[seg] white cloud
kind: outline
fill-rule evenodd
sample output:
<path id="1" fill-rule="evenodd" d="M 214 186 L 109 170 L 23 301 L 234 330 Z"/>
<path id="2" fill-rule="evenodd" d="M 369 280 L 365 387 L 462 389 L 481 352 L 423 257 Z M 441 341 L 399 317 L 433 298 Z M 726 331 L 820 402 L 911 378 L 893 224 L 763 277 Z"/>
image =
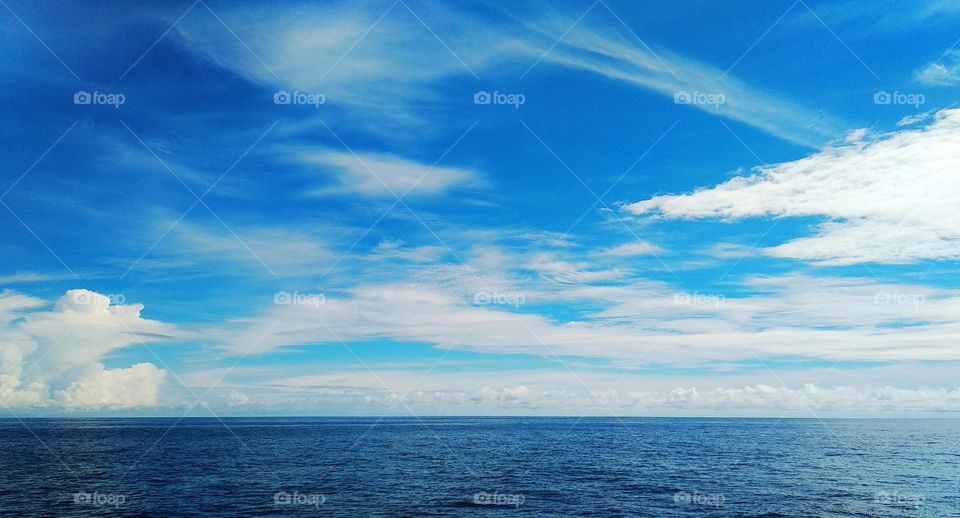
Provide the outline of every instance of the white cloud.
<path id="1" fill-rule="evenodd" d="M 330 228 L 323 229 L 326 233 L 321 235 L 315 230 L 309 232 L 271 226 L 244 227 L 232 225 L 228 226 L 215 222 L 211 224 L 189 224 L 183 221 L 173 226 L 174 220 L 162 219 L 155 226 L 158 235 L 165 235 L 164 239 L 132 266 L 137 269 L 144 270 L 178 269 L 183 271 L 209 264 L 211 260 L 215 261 L 219 270 L 224 272 L 230 264 L 267 275 L 292 276 L 311 274 L 321 271 L 333 264 L 337 257 L 327 247 L 327 240 L 334 230 Z M 130 267 L 129 262 L 119 263 L 124 267 Z M 144 247 L 149 246 L 150 240 L 142 242 Z"/>
<path id="2" fill-rule="evenodd" d="M 921 83 L 934 86 L 952 86 L 960 83 L 960 50 L 950 49 L 939 60 L 926 66 L 916 74 L 916 79 Z"/>
<path id="3" fill-rule="evenodd" d="M 741 82 L 722 70 L 664 49 L 653 50 L 612 22 L 612 26 L 604 29 L 593 29 L 584 20 L 571 29 L 571 21 L 563 19 L 555 19 L 529 28 L 539 32 L 543 40 L 530 39 L 516 44 L 533 58 L 542 58 L 544 62 L 587 71 L 615 80 L 640 86 L 673 99 L 682 92 L 689 94 L 723 95 L 723 103 L 689 103 L 687 107 L 703 110 L 719 116 L 739 121 L 789 141 L 812 147 L 818 147 L 836 136 L 842 123 L 822 113 Z M 550 51 L 543 55 L 545 42 L 558 42 Z"/>
<path id="4" fill-rule="evenodd" d="M 759 168 L 755 175 L 735 178 L 717 186 L 679 195 L 665 195 L 628 205 L 624 209 L 634 214 L 656 213 L 671 219 L 719 219 L 730 221 L 751 217 L 783 217 L 826 216 L 832 220 L 820 226 L 816 235 L 797 239 L 765 250 L 770 256 L 807 260 L 822 265 L 845 265 L 868 262 L 895 263 L 960 258 L 960 212 L 956 208 L 960 193 L 960 153 L 960 110 L 943 110 L 925 128 L 900 130 L 862 142 L 830 148 L 800 160 Z"/>
<path id="5" fill-rule="evenodd" d="M 139 363 L 128 368 L 108 369 L 99 364 L 94 365 L 91 371 L 79 379 L 70 383 L 66 388 L 56 391 L 54 399 L 68 409 L 117 409 L 147 406 L 156 406 L 160 386 L 167 372 L 149 363 Z"/>
<path id="6" fill-rule="evenodd" d="M 666 251 L 658 246 L 648 242 L 642 241 L 638 241 L 617 246 L 603 251 L 601 255 L 612 257 L 617 257 L 622 258 L 655 255 L 661 254 Z"/>
<path id="7" fill-rule="evenodd" d="M 441 166 L 432 166 L 390 155 L 369 153 L 355 154 L 347 152 L 324 152 L 308 154 L 303 158 L 306 163 L 325 166 L 334 171 L 338 181 L 337 186 L 320 190 L 318 194 L 354 193 L 364 196 L 393 198 L 408 195 L 438 195 L 454 188 L 478 184 L 478 175 L 471 170 Z"/>
<path id="8" fill-rule="evenodd" d="M 551 64 L 591 73 L 647 89 L 672 99 L 681 91 L 723 95 L 725 102 L 718 106 L 694 103 L 688 106 L 747 124 L 795 143 L 816 147 L 835 137 L 842 124 L 831 117 L 739 81 L 717 67 L 662 49 L 654 51 L 619 24 L 615 16 L 598 7 L 595 14 L 578 21 L 579 11 L 546 18 L 541 14 L 500 13 L 494 20 L 462 11 L 452 12 L 438 4 L 417 6 L 416 17 L 401 2 L 384 12 L 389 5 L 372 4 L 358 12 L 353 4 L 329 5 L 321 11 L 309 6 L 262 9 L 238 8 L 220 13 L 225 21 L 250 48 L 244 48 L 214 20 L 188 18 L 176 28 L 187 47 L 207 59 L 267 86 L 326 94 L 329 106 L 350 106 L 351 116 L 343 117 L 342 123 L 356 123 L 359 117 L 366 121 L 365 128 L 402 139 L 407 133 L 395 129 L 419 125 L 424 132 L 436 126 L 423 123 L 426 112 L 409 107 L 435 101 L 440 95 L 442 83 L 457 79 L 472 80 L 508 70 L 514 78 L 536 61 L 541 69 Z M 467 104 L 473 91 L 465 91 L 459 101 Z M 606 24 L 589 26 L 601 20 Z"/>
<path id="9" fill-rule="evenodd" d="M 251 400 L 246 394 L 235 389 L 231 389 L 229 392 L 227 397 L 229 406 L 234 407 L 239 406 L 243 406 L 249 404 Z"/>
<path id="10" fill-rule="evenodd" d="M 0 285 L 18 284 L 25 283 L 37 283 L 62 280 L 74 278 L 70 275 L 41 273 L 31 272 L 19 272 L 13 274 L 0 277 Z"/>
<path id="11" fill-rule="evenodd" d="M 687 293 L 655 281 L 605 286 L 521 278 L 513 284 L 500 284 L 496 275 L 472 278 L 474 294 L 459 292 L 459 280 L 445 288 L 443 279 L 435 278 L 433 283 L 396 283 L 359 286 L 341 295 L 327 297 L 322 305 L 283 305 L 270 308 L 260 316 L 231 322 L 231 329 L 211 330 L 210 339 L 233 352 L 267 353 L 287 346 L 331 344 L 381 339 L 498 354 L 520 354 L 570 356 L 703 367 L 715 362 L 748 362 L 760 357 L 874 361 L 959 360 L 954 337 L 960 328 L 960 297 L 955 291 L 902 284 L 882 284 L 864 279 L 822 278 L 795 276 L 750 278 L 740 287 L 754 295 L 734 297 L 708 293 Z M 598 308 L 572 319 L 556 320 L 528 310 L 543 304 L 560 304 Z M 443 270 L 433 270 L 431 276 L 443 275 Z"/>
<path id="12" fill-rule="evenodd" d="M 174 331 L 168 324 L 141 318 L 142 304 L 113 305 L 107 296 L 81 289 L 69 291 L 57 301 L 52 309 L 42 310 L 43 301 L 8 292 L 0 293 L 0 401 L 9 406 L 62 407 L 70 409 L 125 408 L 154 405 L 165 372 L 148 363 L 141 363 L 125 369 L 106 369 L 99 361 L 113 352 L 137 344 L 159 341 Z"/>
<path id="13" fill-rule="evenodd" d="M 503 55 L 503 43 L 492 33 L 464 30 L 464 17 L 437 3 L 428 9 L 421 5 L 412 13 L 404 3 L 361 2 L 326 3 L 322 8 L 312 5 L 273 7 L 237 7 L 218 10 L 219 15 L 245 44 L 239 46 L 234 36 L 213 17 L 188 17 L 177 25 L 176 33 L 188 49 L 212 62 L 270 88 L 325 95 L 324 118 L 338 120 L 337 126 L 358 125 L 366 130 L 396 138 L 409 137 L 412 126 L 421 134 L 434 128 L 424 120 L 426 111 L 414 108 L 437 101 L 437 82 L 458 78 L 474 79 L 471 70 L 478 70 Z M 468 103 L 472 92 L 464 92 L 463 101 Z M 339 108 L 349 108 L 349 115 L 338 112 Z M 317 125 L 319 131 L 328 131 L 323 126 Z"/>
<path id="14" fill-rule="evenodd" d="M 266 410 L 279 405 L 298 408 L 307 413 L 321 408 L 347 414 L 422 413 L 465 415 L 513 414 L 530 415 L 735 415 L 798 416 L 907 414 L 914 412 L 960 412 L 960 390 L 948 368 L 937 373 L 921 367 L 918 371 L 886 368 L 863 369 L 843 375 L 839 372 L 801 369 L 772 374 L 768 372 L 682 379 L 649 371 L 622 373 L 568 362 L 567 368 L 555 365 L 548 369 L 497 371 L 442 362 L 428 373 L 426 364 L 417 368 L 341 369 L 319 366 L 309 368 L 315 373 L 293 376 L 282 373 L 234 372 L 232 378 L 245 390 L 255 390 L 261 399 L 244 409 Z M 232 401 L 237 389 L 223 389 L 226 409 L 236 406 Z M 248 378 L 268 374 L 263 382 L 248 382 Z M 890 385 L 889 378 L 896 374 L 898 386 Z M 208 377 L 216 380 L 223 374 L 213 371 Z"/>
<path id="15" fill-rule="evenodd" d="M 374 251 L 374 258 L 394 259 L 416 263 L 433 263 L 449 253 L 448 249 L 442 246 L 430 246 L 406 247 L 402 241 L 396 240 L 383 240 L 377 246 Z"/>
<path id="16" fill-rule="evenodd" d="M 638 392 L 628 394 L 642 407 L 713 410 L 738 409 L 763 409 L 785 413 L 791 411 L 842 411 L 858 413 L 888 411 L 911 411 L 960 412 L 960 388 L 928 388 L 906 389 L 889 386 L 871 387 L 852 387 L 846 386 L 822 387 L 812 384 L 805 384 L 799 388 L 765 385 L 699 390 L 695 387 L 679 387 L 665 393 Z"/>

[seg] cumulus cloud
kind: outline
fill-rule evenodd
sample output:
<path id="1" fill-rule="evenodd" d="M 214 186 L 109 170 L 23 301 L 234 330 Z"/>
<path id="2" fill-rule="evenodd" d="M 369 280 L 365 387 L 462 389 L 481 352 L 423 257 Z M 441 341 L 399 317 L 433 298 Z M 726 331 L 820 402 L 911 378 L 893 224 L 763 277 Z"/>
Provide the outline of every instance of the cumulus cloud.
<path id="1" fill-rule="evenodd" d="M 0 399 L 6 406 L 57 407 L 72 409 L 117 409 L 155 405 L 165 371 L 147 363 L 140 363 L 127 368 L 107 369 L 100 361 L 112 352 L 137 344 L 159 341 L 174 331 L 171 325 L 141 318 L 142 304 L 114 304 L 108 296 L 82 289 L 68 291 L 50 309 L 45 301 L 7 291 L 0 294 Z"/>
<path id="2" fill-rule="evenodd" d="M 901 130 L 866 140 L 829 148 L 803 159 L 759 168 L 754 175 L 737 177 L 715 187 L 700 189 L 688 194 L 664 195 L 628 205 L 624 209 L 634 214 L 656 214 L 673 219 L 717 219 L 733 221 L 751 217 L 828 217 L 829 221 L 820 225 L 815 235 L 796 239 L 765 250 L 769 256 L 806 260 L 819 265 L 847 265 L 861 263 L 908 263 L 920 260 L 952 260 L 960 258 L 960 212 L 955 207 L 960 195 L 960 153 L 960 110 L 942 110 L 927 127 Z"/>
<path id="3" fill-rule="evenodd" d="M 139 363 L 128 368 L 106 369 L 103 365 L 97 364 L 92 367 L 91 372 L 86 373 L 79 379 L 70 383 L 66 388 L 56 391 L 54 399 L 67 408 L 82 409 L 117 409 L 156 405 L 159 388 L 167 372 L 149 363 Z"/>

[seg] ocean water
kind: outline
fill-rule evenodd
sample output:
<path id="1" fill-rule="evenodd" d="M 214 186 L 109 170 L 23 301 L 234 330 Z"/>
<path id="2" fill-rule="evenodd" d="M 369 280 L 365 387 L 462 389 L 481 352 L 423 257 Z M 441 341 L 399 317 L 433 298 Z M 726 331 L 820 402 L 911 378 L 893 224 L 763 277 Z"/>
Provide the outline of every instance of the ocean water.
<path id="1" fill-rule="evenodd" d="M 195 419 L 0 419 L 0 513 L 4 516 L 318 516 L 838 516 L 960 516 L 960 420 L 653 419 L 643 418 L 311 418 Z"/>

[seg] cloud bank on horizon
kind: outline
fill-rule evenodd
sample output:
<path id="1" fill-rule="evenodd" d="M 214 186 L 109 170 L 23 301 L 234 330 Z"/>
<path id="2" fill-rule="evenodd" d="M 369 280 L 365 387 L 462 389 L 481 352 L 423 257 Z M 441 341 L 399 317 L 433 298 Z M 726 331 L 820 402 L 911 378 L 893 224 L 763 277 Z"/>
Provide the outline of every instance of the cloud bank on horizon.
<path id="1" fill-rule="evenodd" d="M 0 403 L 15 415 L 72 413 L 193 414 L 386 414 L 881 415 L 960 412 L 955 372 L 960 360 L 960 276 L 960 109 L 953 108 L 959 84 L 955 35 L 929 18 L 956 19 L 960 11 L 919 3 L 915 17 L 852 20 L 826 3 L 657 4 L 641 9 L 629 2 L 540 2 L 507 7 L 481 2 L 448 7 L 405 1 L 319 5 L 303 2 L 269 8 L 248 3 L 190 2 L 140 8 L 91 6 L 87 15 L 111 14 L 80 31 L 67 7 L 55 15 L 28 2 L 10 2 L 2 19 L 9 120 L 1 137 L 7 149 L 0 187 L 3 262 L 0 272 Z"/>

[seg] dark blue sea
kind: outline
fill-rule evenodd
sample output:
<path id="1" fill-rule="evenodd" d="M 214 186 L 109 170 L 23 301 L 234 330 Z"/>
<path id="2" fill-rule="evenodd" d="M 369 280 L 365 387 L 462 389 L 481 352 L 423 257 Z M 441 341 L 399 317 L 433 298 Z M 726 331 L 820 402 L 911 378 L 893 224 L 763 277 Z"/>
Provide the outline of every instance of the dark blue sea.
<path id="1" fill-rule="evenodd" d="M 0 419 L 0 513 L 4 516 L 490 516 L 634 516 L 843 517 L 960 516 L 960 420 L 890 420 L 599 418 L 288 418 L 189 419 Z"/>

